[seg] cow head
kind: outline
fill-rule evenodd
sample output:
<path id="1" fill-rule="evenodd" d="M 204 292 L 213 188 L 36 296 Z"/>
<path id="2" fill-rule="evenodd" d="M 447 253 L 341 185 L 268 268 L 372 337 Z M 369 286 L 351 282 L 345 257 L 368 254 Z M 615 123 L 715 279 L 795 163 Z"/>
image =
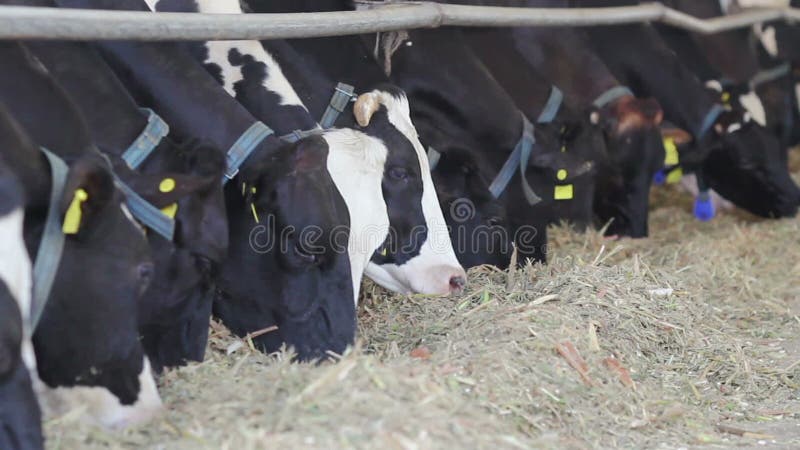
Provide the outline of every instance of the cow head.
<path id="1" fill-rule="evenodd" d="M 597 161 L 606 157 L 606 152 L 602 129 L 587 120 L 565 117 L 560 120 L 545 124 L 537 124 L 536 129 L 537 145 L 529 165 L 529 179 L 543 199 L 539 213 L 548 215 L 549 223 L 567 222 L 581 229 L 592 224 Z"/>
<path id="2" fill-rule="evenodd" d="M 743 115 L 733 111 L 723 114 L 717 122 L 714 130 L 717 134 L 719 141 L 712 149 L 702 165 L 702 172 L 709 186 L 736 205 L 754 214 L 764 217 L 791 217 L 796 214 L 800 200 L 800 190 L 790 176 L 786 154 L 778 139 L 756 123 L 748 119 Z"/>
<path id="3" fill-rule="evenodd" d="M 503 268 L 508 267 L 513 249 L 512 245 L 513 239 L 509 230 L 507 216 L 504 206 L 492 196 L 489 190 L 490 175 L 482 173 L 482 164 L 475 160 L 472 152 L 452 148 L 441 154 L 432 174 L 441 208 L 444 213 L 452 242 L 460 263 L 466 268 L 487 264 Z"/>
<path id="4" fill-rule="evenodd" d="M 460 265 L 453 249 L 431 175 L 426 154 L 410 118 L 408 101 L 404 93 L 395 87 L 384 86 L 359 96 L 352 109 L 361 131 L 382 141 L 388 150 L 382 188 L 388 211 L 390 227 L 388 236 L 381 248 L 376 251 L 366 273 L 371 278 L 388 289 L 405 293 L 413 292 L 440 295 L 462 290 L 466 282 L 466 274 Z"/>
<path id="5" fill-rule="evenodd" d="M 137 327 L 138 303 L 153 276 L 153 268 L 144 234 L 125 207 L 121 193 L 114 186 L 114 181 L 105 160 L 94 154 L 88 154 L 71 165 L 63 197 L 58 204 L 49 206 L 59 209 L 62 219 L 70 209 L 78 208 L 78 228 L 66 236 L 62 258 L 48 302 L 33 338 L 39 377 L 46 388 L 41 400 L 45 410 L 58 414 L 84 405 L 90 418 L 104 426 L 119 427 L 144 421 L 161 409 L 161 403 L 149 365 L 139 340 Z M 28 236 L 34 244 L 38 245 L 40 236 Z"/>
<path id="6" fill-rule="evenodd" d="M 658 126 L 664 117 L 658 102 L 652 99 L 637 99 L 631 96 L 625 96 L 603 108 L 597 118 L 604 126 L 608 153 L 608 158 L 598 164 L 598 182 L 596 194 L 595 209 L 600 221 L 604 223 L 611 221 L 606 234 L 613 235 L 624 235 L 632 237 L 646 237 L 648 233 L 649 190 L 654 174 L 662 167 L 664 159 L 663 143 Z"/>
<path id="7" fill-rule="evenodd" d="M 0 402 L 3 406 L 0 410 L 0 448 L 43 448 L 39 406 L 33 391 L 27 365 L 34 367 L 29 338 L 29 332 L 23 324 L 28 317 L 31 291 L 31 267 L 23 237 L 23 200 L 22 189 L 15 177 L 0 158 L 0 221 L 0 286 Z"/>
<path id="8" fill-rule="evenodd" d="M 190 360 L 202 361 L 206 345 L 213 293 L 213 278 L 227 253 L 228 241 L 227 221 L 220 180 L 224 166 L 224 158 L 216 148 L 203 143 L 175 144 L 166 138 L 144 166 L 145 174 L 134 174 L 128 179 L 129 185 L 153 205 L 174 216 L 176 233 L 172 244 L 153 234 L 149 238 L 156 270 L 155 275 L 141 303 L 139 320 L 143 344 L 155 370 L 159 371 L 163 366 L 175 366 Z"/>
<path id="9" fill-rule="evenodd" d="M 306 360 L 326 357 L 328 351 L 342 353 L 354 340 L 356 323 L 352 276 L 347 252 L 349 220 L 348 209 L 327 170 L 328 145 L 321 136 L 313 136 L 273 151 L 254 154 L 248 164 L 226 188 L 230 236 L 229 257 L 222 267 L 219 283 L 220 289 L 214 304 L 214 314 L 238 335 L 254 334 L 253 341 L 265 352 L 277 351 L 283 344 L 293 347 L 300 358 Z"/>

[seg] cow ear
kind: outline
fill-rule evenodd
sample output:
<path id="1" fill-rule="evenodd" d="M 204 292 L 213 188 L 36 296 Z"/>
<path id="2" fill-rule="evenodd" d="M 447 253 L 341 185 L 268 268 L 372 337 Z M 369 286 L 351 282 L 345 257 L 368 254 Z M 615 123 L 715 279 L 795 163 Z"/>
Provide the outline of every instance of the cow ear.
<path id="1" fill-rule="evenodd" d="M 215 180 L 219 180 L 219 177 L 211 176 L 202 177 L 190 175 L 171 173 L 164 173 L 160 174 L 151 174 L 145 175 L 137 174 L 124 182 L 148 202 L 160 209 L 177 202 L 181 199 L 196 192 L 200 191 L 209 187 Z"/>
<path id="2" fill-rule="evenodd" d="M 358 124 L 362 127 L 367 127 L 369 124 L 373 115 L 380 108 L 380 100 L 378 94 L 373 92 L 370 92 L 359 95 L 353 107 L 353 112 Z"/>
<path id="3" fill-rule="evenodd" d="M 89 155 L 74 162 L 70 168 L 59 207 L 62 219 L 62 231 L 69 235 L 78 235 L 88 227 L 95 220 L 114 198 L 115 187 L 113 177 L 107 164 L 100 157 Z"/>

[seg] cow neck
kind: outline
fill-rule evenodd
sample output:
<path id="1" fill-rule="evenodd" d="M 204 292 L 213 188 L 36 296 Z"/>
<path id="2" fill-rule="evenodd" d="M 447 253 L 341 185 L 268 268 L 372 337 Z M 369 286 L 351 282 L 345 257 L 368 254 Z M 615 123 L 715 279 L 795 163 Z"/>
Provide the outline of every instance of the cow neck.
<path id="1" fill-rule="evenodd" d="M 127 91 L 101 57 L 91 48 L 82 44 L 66 42 L 33 42 L 27 45 L 45 65 L 50 73 L 70 94 L 85 119 L 94 142 L 107 153 L 123 158 L 131 169 L 137 169 L 157 147 L 170 130 L 167 124 L 152 110 L 138 107 Z"/>
<path id="2" fill-rule="evenodd" d="M 616 86 L 621 85 L 620 81 L 615 77 L 601 59 L 590 50 L 584 40 L 573 30 L 564 28 L 546 29 L 529 27 L 511 30 L 515 48 L 523 58 L 540 73 L 550 80 L 557 80 L 559 86 L 565 93 L 567 102 L 575 109 L 584 109 L 603 93 Z M 552 62 L 559 61 L 558 65 Z"/>
<path id="3" fill-rule="evenodd" d="M 690 131 L 697 140 L 703 137 L 713 125 L 721 112 L 722 106 L 716 103 L 708 90 L 657 34 L 654 29 L 644 25 L 629 25 L 620 27 L 594 27 L 587 30 L 595 49 L 612 71 L 621 77 L 627 74 L 636 74 L 622 81 L 630 81 L 638 97 L 653 97 L 657 99 L 664 112 L 665 117 L 680 128 Z M 629 56 L 632 51 L 636 53 L 634 57 Z M 623 47 L 628 51 L 619 51 Z"/>
<path id="4" fill-rule="evenodd" d="M 3 99 L 12 112 L 18 117 L 29 135 L 40 145 L 55 153 L 68 164 L 87 154 L 98 152 L 92 141 L 86 124 L 80 114 L 78 108 L 63 89 L 32 56 L 24 47 L 15 43 L 3 43 L 0 47 L 0 57 L 9 62 L 8 69 L 3 71 L 3 78 L 0 82 L 3 88 Z M 171 240 L 174 232 L 174 222 L 135 193 L 115 175 L 117 183 L 126 193 L 126 202 L 134 215 L 146 225 L 167 239 Z M 52 123 L 59 123 L 59 128 L 53 130 Z M 17 80 L 25 80 L 22 84 Z"/>
<path id="5" fill-rule="evenodd" d="M 466 28 L 461 31 L 473 52 L 478 56 L 500 85 L 508 92 L 513 93 L 512 98 L 520 109 L 532 118 L 540 116 L 546 107 L 550 98 L 551 91 L 550 82 L 529 65 L 516 49 L 509 29 L 485 28 L 474 29 Z"/>
<path id="6" fill-rule="evenodd" d="M 181 47 L 167 43 L 159 44 L 116 42 L 107 42 L 100 45 L 108 54 L 116 71 L 127 75 L 131 83 L 144 92 L 149 104 L 161 114 L 176 134 L 186 139 L 208 140 L 218 147 L 225 150 L 229 164 L 226 171 L 226 179 L 231 179 L 250 155 L 257 150 L 273 151 L 282 145 L 271 129 L 256 119 L 233 98 Z"/>
<path id="7" fill-rule="evenodd" d="M 538 196 L 530 185 L 526 173 L 527 166 L 535 144 L 534 127 L 532 123 L 528 120 L 524 113 L 520 112 L 520 116 L 522 121 L 522 134 L 518 142 L 505 162 L 490 184 L 488 188 L 493 198 L 497 199 L 501 196 L 516 173 L 517 169 L 519 169 L 523 193 L 529 205 L 534 205 L 542 201 L 542 198 Z M 428 156 L 430 170 L 433 171 L 436 167 L 441 158 L 441 154 L 434 147 L 429 147 L 427 152 Z M 556 88 L 556 92 L 561 93 Z M 555 94 L 557 99 L 559 94 Z"/>

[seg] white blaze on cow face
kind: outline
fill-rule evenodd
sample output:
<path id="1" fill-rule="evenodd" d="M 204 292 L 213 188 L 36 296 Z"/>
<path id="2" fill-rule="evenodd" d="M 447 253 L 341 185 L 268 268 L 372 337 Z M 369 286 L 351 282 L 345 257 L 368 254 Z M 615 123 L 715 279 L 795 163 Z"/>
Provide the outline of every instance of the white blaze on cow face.
<path id="1" fill-rule="evenodd" d="M 81 386 L 48 388 L 41 380 L 36 379 L 35 386 L 44 415 L 49 418 L 53 418 L 76 411 L 80 411 L 80 416 L 88 422 L 108 428 L 119 429 L 147 422 L 161 412 L 162 404 L 148 359 L 144 357 L 142 370 L 138 377 L 140 388 L 136 402 L 131 405 L 122 405 L 117 397 L 106 388 Z"/>
<path id="2" fill-rule="evenodd" d="M 466 275 L 454 252 L 445 220 L 437 197 L 429 167 L 426 151 L 419 140 L 417 132 L 411 120 L 408 101 L 405 96 L 396 96 L 388 92 L 374 91 L 387 110 L 389 122 L 408 139 L 415 149 L 419 162 L 423 188 L 421 204 L 427 228 L 427 237 L 420 250 L 419 254 L 401 265 L 389 264 L 378 265 L 370 262 L 366 272 L 369 277 L 388 289 L 403 293 L 413 292 L 436 295 L 445 295 L 450 293 L 453 289 L 450 281 L 460 278 L 462 285 L 466 279 Z"/>
<path id="3" fill-rule="evenodd" d="M 365 134 L 351 129 L 338 129 L 326 132 L 323 136 L 329 147 L 327 167 L 332 179 L 348 207 L 350 222 L 348 242 L 348 253 L 353 281 L 354 300 L 357 304 L 362 277 L 370 258 L 387 237 L 389 225 L 388 215 L 381 187 L 382 177 L 388 151 L 381 141 Z"/>
<path id="4" fill-rule="evenodd" d="M 20 207 L 5 215 L 0 217 L 0 279 L 4 282 L 12 296 L 16 299 L 22 318 L 24 333 L 22 345 L 22 359 L 30 371 L 35 371 L 35 359 L 30 339 L 33 331 L 29 328 L 32 291 L 32 271 L 30 259 L 24 243 L 23 230 L 24 211 Z"/>

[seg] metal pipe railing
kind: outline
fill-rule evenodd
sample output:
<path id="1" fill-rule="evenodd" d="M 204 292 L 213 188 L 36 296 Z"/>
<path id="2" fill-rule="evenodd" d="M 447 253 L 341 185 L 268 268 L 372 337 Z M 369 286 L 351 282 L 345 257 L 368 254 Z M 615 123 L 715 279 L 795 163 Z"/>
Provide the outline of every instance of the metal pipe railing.
<path id="1" fill-rule="evenodd" d="M 753 10 L 711 19 L 699 19 L 655 3 L 624 7 L 592 8 L 521 8 L 461 5 L 426 2 L 398 2 L 356 11 L 274 14 L 217 14 L 92 10 L 13 6 L 0 6 L 0 39 L 115 40 L 163 41 L 265 39 L 319 37 L 450 26 L 584 26 L 652 22 L 661 22 L 698 33 L 709 34 L 775 20 L 794 22 L 800 20 L 800 9 L 788 8 Z"/>

